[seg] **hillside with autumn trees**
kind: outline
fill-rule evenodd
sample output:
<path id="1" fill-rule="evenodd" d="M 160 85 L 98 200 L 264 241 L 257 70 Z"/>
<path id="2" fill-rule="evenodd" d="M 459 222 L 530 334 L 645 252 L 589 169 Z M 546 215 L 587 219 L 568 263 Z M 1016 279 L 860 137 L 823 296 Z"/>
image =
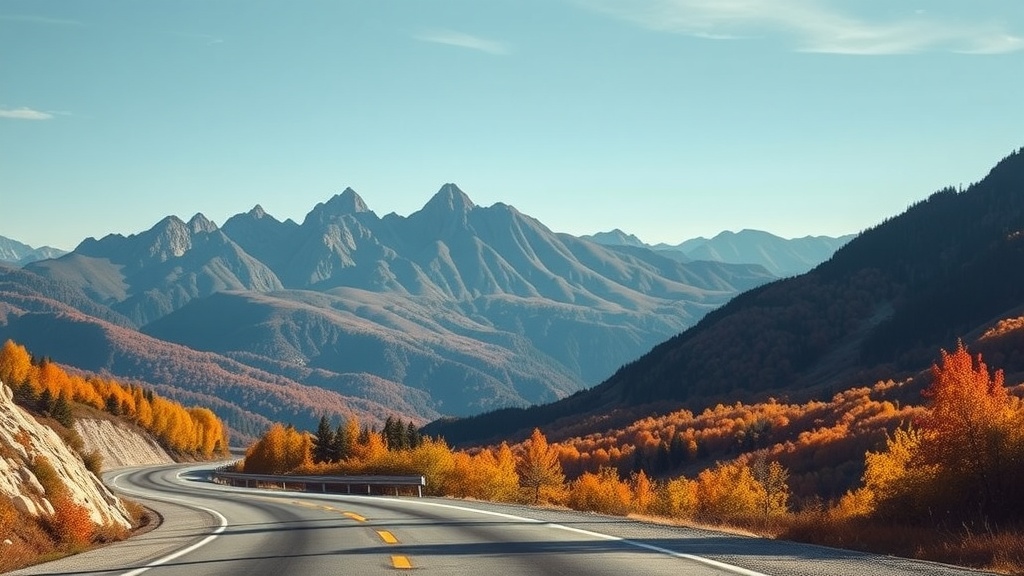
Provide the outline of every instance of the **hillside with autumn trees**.
<path id="1" fill-rule="evenodd" d="M 71 428 L 75 411 L 81 408 L 90 408 L 124 418 L 148 432 L 168 451 L 181 457 L 208 459 L 228 454 L 228 432 L 222 421 L 210 409 L 203 407 L 185 407 L 178 403 L 161 397 L 150 389 L 99 376 L 70 373 L 62 367 L 46 358 L 37 358 L 31 355 L 25 347 L 8 340 L 0 348 L 0 380 L 13 389 L 15 403 L 41 415 L 52 418 L 67 428 Z"/>
<path id="2" fill-rule="evenodd" d="M 247 443 L 266 430 L 274 420 L 315 423 L 316 415 L 311 406 L 337 417 L 355 417 L 368 421 L 383 421 L 391 411 L 411 412 L 411 407 L 396 391 L 393 383 L 368 375 L 357 377 L 331 374 L 315 368 L 271 366 L 261 369 L 218 354 L 200 351 L 145 335 L 127 326 L 126 320 L 92 302 L 76 286 L 42 278 L 22 270 L 0 268 L 0 334 L 54 359 L 58 363 L 92 373 L 114 374 L 119 380 L 145 386 L 167 398 L 181 403 L 207 406 L 223 419 L 237 441 Z"/>

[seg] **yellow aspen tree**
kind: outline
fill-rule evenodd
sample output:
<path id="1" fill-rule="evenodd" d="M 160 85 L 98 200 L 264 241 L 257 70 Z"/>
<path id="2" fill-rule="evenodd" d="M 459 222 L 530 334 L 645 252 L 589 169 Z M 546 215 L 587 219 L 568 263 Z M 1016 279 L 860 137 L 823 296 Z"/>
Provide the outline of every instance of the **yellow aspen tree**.
<path id="1" fill-rule="evenodd" d="M 714 468 L 702 471 L 697 477 L 700 512 L 705 518 L 742 520 L 756 517 L 759 509 L 758 504 L 761 500 L 762 487 L 754 478 L 748 466 L 734 462 L 720 464 Z"/>
<path id="2" fill-rule="evenodd" d="M 422 443 L 411 451 L 411 462 L 416 471 L 425 477 L 426 483 L 425 489 L 428 494 L 437 495 L 446 495 L 454 493 L 452 487 L 461 480 L 454 477 L 455 466 L 453 453 L 443 439 L 436 440 L 425 438 Z"/>
<path id="3" fill-rule="evenodd" d="M 263 436 L 248 448 L 243 464 L 243 470 L 250 473 L 277 474 L 284 473 L 286 469 L 285 457 L 286 445 L 286 433 L 283 425 L 275 423 L 265 432 Z"/>
<path id="4" fill-rule="evenodd" d="M 659 514 L 674 518 L 689 519 L 694 519 L 698 511 L 698 485 L 696 481 L 681 476 L 668 481 L 659 492 L 659 496 L 655 505 Z"/>
<path id="5" fill-rule="evenodd" d="M 788 512 L 788 501 L 790 494 L 788 483 L 788 471 L 777 461 L 769 462 L 764 456 L 760 456 L 754 460 L 751 470 L 755 480 L 762 486 L 760 507 L 764 523 L 767 525 L 773 517 L 782 516 Z"/>
<path id="6" fill-rule="evenodd" d="M 494 455 L 495 465 L 495 475 L 491 478 L 488 490 L 494 501 L 511 502 L 517 499 L 519 483 L 519 477 L 516 471 L 516 462 L 514 454 L 507 443 L 503 442 L 499 447 Z"/>
<path id="7" fill-rule="evenodd" d="M 7 339 L 0 350 L 0 381 L 2 381 L 8 386 L 19 386 L 27 381 L 32 367 L 31 356 L 23 346 L 16 344 L 11 340 Z"/>

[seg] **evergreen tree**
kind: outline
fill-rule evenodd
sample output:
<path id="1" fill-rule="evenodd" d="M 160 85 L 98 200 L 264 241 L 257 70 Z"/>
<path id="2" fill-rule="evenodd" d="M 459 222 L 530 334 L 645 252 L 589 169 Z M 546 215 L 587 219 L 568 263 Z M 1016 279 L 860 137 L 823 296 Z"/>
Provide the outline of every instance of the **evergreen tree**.
<path id="1" fill-rule="evenodd" d="M 31 384 L 26 381 L 21 384 L 13 386 L 13 394 L 15 403 L 19 405 L 30 409 L 38 406 L 39 398 Z"/>
<path id="2" fill-rule="evenodd" d="M 382 434 L 389 450 L 399 450 L 405 447 L 404 436 L 404 427 L 400 419 L 396 419 L 389 415 L 385 421 Z"/>
<path id="3" fill-rule="evenodd" d="M 315 463 L 332 462 L 335 449 L 335 435 L 332 429 L 329 421 L 326 415 L 322 415 L 320 419 L 314 440 L 313 459 Z"/>
<path id="4" fill-rule="evenodd" d="M 112 394 L 106 398 L 105 403 L 105 410 L 109 413 L 113 415 L 117 416 L 121 414 L 120 405 L 117 398 Z"/>
<path id="5" fill-rule="evenodd" d="M 38 399 L 36 407 L 37 411 L 45 415 L 51 415 L 55 400 L 52 394 L 48 388 L 44 388 Z"/>
<path id="6" fill-rule="evenodd" d="M 71 428 L 73 425 L 73 417 L 71 407 L 65 394 L 61 393 L 54 403 L 53 408 L 51 413 L 53 418 L 67 428 Z"/>
<path id="7" fill-rule="evenodd" d="M 334 442 L 334 448 L 332 458 L 335 461 L 340 461 L 351 457 L 353 453 L 353 447 L 359 435 L 359 427 L 356 419 L 352 418 L 339 424 L 335 433 Z"/>
<path id="8" fill-rule="evenodd" d="M 411 419 L 406 428 L 406 435 L 409 448 L 413 449 L 419 447 L 422 443 L 422 436 L 417 427 L 413 423 Z"/>

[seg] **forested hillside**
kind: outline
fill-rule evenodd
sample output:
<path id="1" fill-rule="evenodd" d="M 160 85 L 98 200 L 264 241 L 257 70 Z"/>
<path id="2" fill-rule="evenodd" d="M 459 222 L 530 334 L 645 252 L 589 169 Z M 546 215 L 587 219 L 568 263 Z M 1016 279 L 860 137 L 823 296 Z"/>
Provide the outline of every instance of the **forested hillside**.
<path id="1" fill-rule="evenodd" d="M 437 422 L 424 429 L 457 442 L 527 433 L 531 427 L 557 425 L 558 419 L 592 421 L 598 431 L 616 411 L 645 410 L 650 403 L 698 409 L 718 403 L 784 397 L 797 401 L 826 400 L 837 391 L 882 379 L 899 379 L 927 367 L 937 348 L 955 348 L 957 339 L 1024 304 L 1024 284 L 1014 276 L 1024 267 L 1024 153 L 1018 151 L 1005 158 L 980 182 L 960 191 L 945 189 L 855 238 L 826 262 L 803 276 L 781 280 L 750 290 L 705 317 L 697 325 L 660 344 L 595 387 L 559 402 L 522 410 L 508 409 L 471 419 Z M 1006 370 L 1021 369 L 1012 362 Z"/>

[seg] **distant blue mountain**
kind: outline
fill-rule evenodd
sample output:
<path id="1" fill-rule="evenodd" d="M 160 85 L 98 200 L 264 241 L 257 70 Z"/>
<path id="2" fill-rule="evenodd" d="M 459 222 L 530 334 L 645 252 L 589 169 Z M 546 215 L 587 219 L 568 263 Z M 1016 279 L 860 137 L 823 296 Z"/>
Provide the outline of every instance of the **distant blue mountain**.
<path id="1" fill-rule="evenodd" d="M 16 266 L 23 266 L 31 262 L 58 257 L 65 254 L 65 251 L 47 246 L 36 248 L 6 237 L 0 235 L 0 262 L 12 264 Z"/>
<path id="2" fill-rule="evenodd" d="M 854 238 L 852 234 L 839 237 L 815 236 L 787 239 L 762 231 L 746 229 L 739 232 L 724 231 L 710 239 L 702 237 L 687 240 L 677 245 L 660 244 L 646 245 L 635 236 L 617 229 L 582 237 L 600 244 L 610 246 L 646 247 L 678 261 L 685 262 L 703 260 L 734 264 L 756 264 L 762 266 L 777 277 L 787 277 L 803 274 L 829 258 L 838 249 Z"/>

